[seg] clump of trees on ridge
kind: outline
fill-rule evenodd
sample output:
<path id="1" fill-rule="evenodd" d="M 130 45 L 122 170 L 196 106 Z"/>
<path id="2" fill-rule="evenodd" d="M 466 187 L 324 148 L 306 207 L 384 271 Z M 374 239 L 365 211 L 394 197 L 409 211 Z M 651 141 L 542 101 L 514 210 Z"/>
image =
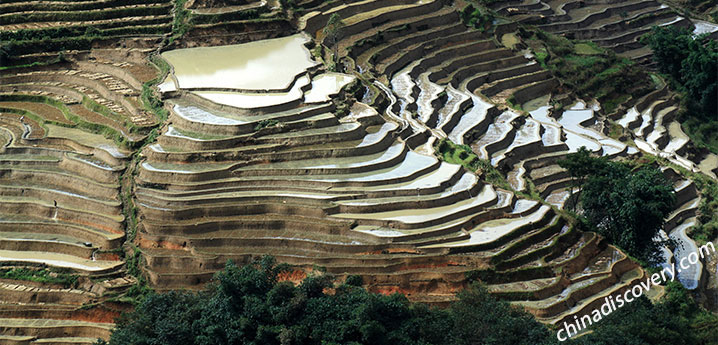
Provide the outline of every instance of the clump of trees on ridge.
<path id="1" fill-rule="evenodd" d="M 458 294 L 458 300 L 449 307 L 441 309 L 410 302 L 402 294 L 382 295 L 369 292 L 361 287 L 361 277 L 352 276 L 336 287 L 330 275 L 310 275 L 298 285 L 278 279 L 278 275 L 286 266 L 276 264 L 272 257 L 264 257 L 256 263 L 240 267 L 229 261 L 223 271 L 217 273 L 212 284 L 203 292 L 175 291 L 161 294 L 150 293 L 133 311 L 122 315 L 108 343 L 99 339 L 97 345 L 151 345 L 278 344 L 316 344 L 329 345 L 342 344 L 493 345 L 524 345 L 571 344 L 587 345 L 690 344 L 711 345 L 717 343 L 712 332 L 718 324 L 718 318 L 699 308 L 678 282 L 668 286 L 666 298 L 655 305 L 643 297 L 609 316 L 593 327 L 592 333 L 564 342 L 559 342 L 555 333 L 519 308 L 491 296 L 483 286 L 475 284 Z"/>

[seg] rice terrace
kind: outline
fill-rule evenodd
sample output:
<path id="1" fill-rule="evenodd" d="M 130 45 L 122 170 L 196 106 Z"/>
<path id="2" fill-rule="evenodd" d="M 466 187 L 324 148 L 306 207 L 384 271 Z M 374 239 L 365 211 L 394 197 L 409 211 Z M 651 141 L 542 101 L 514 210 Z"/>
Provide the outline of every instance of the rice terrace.
<path id="1" fill-rule="evenodd" d="M 718 344 L 718 255 L 708 249 L 718 245 L 718 0 L 2 0 L 0 8 L 0 344 L 561 344 Z M 597 322 L 572 328 L 616 295 L 622 296 L 644 283 L 644 296 Z"/>

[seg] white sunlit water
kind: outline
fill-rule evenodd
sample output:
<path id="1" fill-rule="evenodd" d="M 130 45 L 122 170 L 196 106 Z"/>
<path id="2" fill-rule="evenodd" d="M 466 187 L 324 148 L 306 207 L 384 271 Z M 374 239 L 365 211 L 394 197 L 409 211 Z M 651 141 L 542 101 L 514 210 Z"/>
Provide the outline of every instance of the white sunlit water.
<path id="1" fill-rule="evenodd" d="M 303 95 L 302 88 L 308 85 L 310 81 L 309 77 L 305 75 L 298 79 L 289 92 L 258 93 L 252 92 L 213 91 L 193 91 L 194 94 L 209 100 L 215 103 L 221 104 L 243 109 L 249 109 L 262 108 L 280 105 L 295 101 L 301 100 Z"/>
<path id="2" fill-rule="evenodd" d="M 336 94 L 345 86 L 355 80 L 355 77 L 349 75 L 338 73 L 325 73 L 313 78 L 311 89 L 304 94 L 304 101 L 307 103 L 314 103 L 330 101 L 332 96 Z"/>
<path id="3" fill-rule="evenodd" d="M 206 88 L 221 88 L 247 90 L 281 90 L 289 88 L 297 75 L 304 73 L 307 69 L 318 64 L 311 59 L 311 55 L 304 45 L 310 39 L 302 33 L 290 36 L 234 45 L 180 49 L 163 52 L 162 56 L 174 67 L 174 75 L 181 89 Z"/>

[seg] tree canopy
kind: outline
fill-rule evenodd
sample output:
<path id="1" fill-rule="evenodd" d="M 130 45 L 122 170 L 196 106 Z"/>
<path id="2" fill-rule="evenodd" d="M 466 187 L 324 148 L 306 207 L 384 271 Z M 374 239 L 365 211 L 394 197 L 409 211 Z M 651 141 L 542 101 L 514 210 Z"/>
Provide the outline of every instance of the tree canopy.
<path id="1" fill-rule="evenodd" d="M 289 282 L 279 282 L 276 275 L 283 267 L 276 266 L 271 258 L 265 257 L 261 262 L 240 267 L 229 261 L 206 291 L 200 293 L 186 292 L 172 292 L 161 294 L 151 294 L 140 303 L 133 312 L 122 315 L 108 343 L 114 345 L 133 344 L 137 345 L 236 344 L 373 344 L 453 344 L 531 345 L 552 343 L 555 338 L 547 328 L 533 319 L 529 314 L 489 295 L 485 288 L 475 285 L 459 294 L 459 301 L 450 309 L 431 308 L 423 304 L 410 303 L 403 294 L 386 295 L 371 293 L 357 285 L 361 277 L 351 277 L 347 283 L 335 287 L 327 275 L 310 276 L 296 286 Z"/>
<path id="2" fill-rule="evenodd" d="M 591 157 L 587 150 L 583 149 L 568 155 L 566 159 L 559 161 L 559 165 L 566 169 L 581 189 L 580 201 L 583 215 L 597 232 L 604 235 L 607 239 L 632 255 L 649 263 L 656 263 L 660 258 L 660 242 L 654 240 L 675 204 L 674 190 L 671 184 L 657 168 L 645 165 L 636 167 L 620 162 L 613 162 L 603 158 Z"/>
<path id="3" fill-rule="evenodd" d="M 332 60 L 334 64 L 334 68 L 336 68 L 337 59 L 339 58 L 338 44 L 342 34 L 345 25 L 341 17 L 338 13 L 333 13 L 329 18 L 322 32 L 325 37 L 327 41 L 332 47 L 333 51 Z"/>
<path id="4" fill-rule="evenodd" d="M 688 128 L 689 134 L 714 152 L 718 152 L 718 77 L 718 43 L 706 34 L 695 36 L 687 29 L 673 26 L 654 27 L 645 40 L 653 50 L 653 57 L 657 64 L 660 71 L 669 76 L 674 87 L 683 93 L 682 101 L 686 111 L 681 114 L 681 120 Z"/>
<path id="5" fill-rule="evenodd" d="M 670 285 L 664 301 L 655 305 L 643 298 L 623 308 L 591 327 L 594 332 L 562 343 L 557 340 L 556 334 L 521 309 L 493 297 L 482 285 L 474 284 L 458 294 L 458 300 L 446 309 L 433 308 L 420 303 L 412 303 L 402 294 L 383 295 L 372 293 L 360 287 L 361 277 L 351 276 L 342 284 L 336 287 L 328 275 L 310 275 L 298 285 L 276 279 L 284 267 L 275 263 L 273 258 L 265 257 L 253 264 L 239 267 L 229 261 L 223 271 L 218 272 L 207 290 L 201 292 L 173 291 L 161 294 L 151 293 L 131 312 L 121 315 L 108 343 L 112 345 L 129 345 L 288 344 L 357 345 L 361 344 L 470 345 L 524 345 L 573 344 L 588 345 L 717 344 L 710 331 L 718 325 L 718 318 L 699 308 L 680 284 Z M 97 345 L 108 345 L 106 341 L 98 340 Z"/>

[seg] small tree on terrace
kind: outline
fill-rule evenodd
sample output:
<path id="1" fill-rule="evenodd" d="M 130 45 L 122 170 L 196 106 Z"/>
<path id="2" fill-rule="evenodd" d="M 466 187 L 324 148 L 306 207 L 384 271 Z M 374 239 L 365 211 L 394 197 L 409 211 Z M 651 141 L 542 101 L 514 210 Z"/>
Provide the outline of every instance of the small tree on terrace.
<path id="1" fill-rule="evenodd" d="M 574 211 L 580 197 L 581 188 L 591 173 L 595 172 L 598 167 L 604 162 L 604 160 L 591 157 L 590 152 L 585 146 L 581 146 L 577 152 L 569 154 L 566 159 L 559 160 L 558 165 L 567 170 L 572 180 L 571 185 L 572 189 L 571 192 L 573 195 L 573 189 L 579 188 L 578 193 L 574 199 L 574 201 L 571 207 Z"/>
<path id="2" fill-rule="evenodd" d="M 654 241 L 666 218 L 673 209 L 675 202 L 673 187 L 656 167 L 644 166 L 633 169 L 625 163 L 609 162 L 602 169 L 588 178 L 583 188 L 581 199 L 585 217 L 605 236 L 613 243 L 625 250 L 630 254 L 652 264 L 661 262 L 660 251 L 661 243 Z"/>
<path id="3" fill-rule="evenodd" d="M 580 199 L 582 214 L 595 230 L 606 237 L 610 242 L 617 245 L 630 254 L 649 263 L 658 263 L 660 259 L 660 248 L 663 243 L 654 241 L 666 218 L 673 209 L 675 197 L 672 185 L 657 168 L 650 166 L 633 166 L 625 163 L 609 161 L 604 158 L 592 157 L 584 148 L 575 153 L 568 155 L 565 160 L 559 161 L 559 165 L 567 169 L 574 180 L 574 185 L 581 189 Z"/>
<path id="4" fill-rule="evenodd" d="M 332 61 L 334 66 L 336 66 L 338 58 L 338 42 L 341 36 L 343 29 L 345 25 L 338 13 L 333 13 L 330 17 L 324 29 L 323 30 L 323 34 L 327 43 L 331 45 L 333 50 Z"/>

